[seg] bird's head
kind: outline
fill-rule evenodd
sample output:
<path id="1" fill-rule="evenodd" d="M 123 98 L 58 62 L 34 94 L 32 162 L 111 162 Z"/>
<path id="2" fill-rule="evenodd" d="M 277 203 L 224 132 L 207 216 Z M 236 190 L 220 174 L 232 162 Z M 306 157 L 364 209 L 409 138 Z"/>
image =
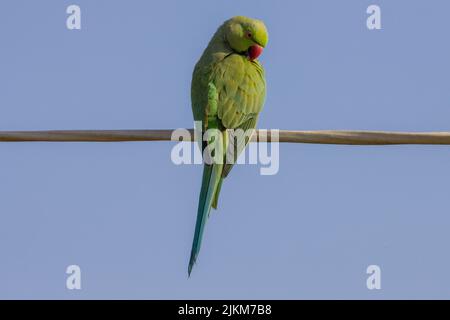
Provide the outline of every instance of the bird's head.
<path id="1" fill-rule="evenodd" d="M 225 38 L 231 48 L 238 53 L 245 53 L 249 60 L 254 60 L 259 57 L 268 41 L 268 33 L 266 27 L 262 21 L 242 16 L 237 16 L 232 18 L 225 23 Z"/>

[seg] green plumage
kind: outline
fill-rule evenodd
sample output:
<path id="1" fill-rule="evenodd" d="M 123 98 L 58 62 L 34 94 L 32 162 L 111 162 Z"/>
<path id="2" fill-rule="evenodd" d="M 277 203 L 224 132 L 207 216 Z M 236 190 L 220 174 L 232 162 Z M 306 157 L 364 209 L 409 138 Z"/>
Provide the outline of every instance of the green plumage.
<path id="1" fill-rule="evenodd" d="M 261 21 L 243 17 L 234 17 L 223 24 L 216 32 L 194 69 L 191 90 L 192 108 L 195 121 L 202 121 L 202 133 L 209 129 L 216 129 L 221 131 L 223 149 L 220 156 L 225 158 L 226 152 L 232 148 L 236 149 L 235 158 L 244 149 L 249 140 L 239 143 L 234 142 L 233 135 L 226 129 L 254 129 L 257 123 L 258 115 L 263 106 L 266 92 L 266 87 L 263 68 L 257 60 L 250 60 L 246 51 L 253 45 L 265 46 L 268 40 L 267 31 L 264 25 Z M 210 212 L 211 207 L 217 208 L 218 197 L 223 180 L 232 168 L 232 164 L 227 164 L 225 160 L 221 163 L 205 164 L 204 168 L 194 237 L 188 271 L 190 274 L 199 252 L 205 224 Z M 206 143 L 202 142 L 202 148 L 206 148 Z"/>

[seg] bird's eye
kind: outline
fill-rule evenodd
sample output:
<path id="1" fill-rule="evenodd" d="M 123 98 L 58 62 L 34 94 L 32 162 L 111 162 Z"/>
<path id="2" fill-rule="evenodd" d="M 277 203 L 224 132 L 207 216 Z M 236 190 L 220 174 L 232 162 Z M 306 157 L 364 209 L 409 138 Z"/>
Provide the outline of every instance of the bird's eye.
<path id="1" fill-rule="evenodd" d="M 251 32 L 247 32 L 246 35 L 246 37 L 250 39 L 251 37 L 252 39 L 252 33 Z"/>

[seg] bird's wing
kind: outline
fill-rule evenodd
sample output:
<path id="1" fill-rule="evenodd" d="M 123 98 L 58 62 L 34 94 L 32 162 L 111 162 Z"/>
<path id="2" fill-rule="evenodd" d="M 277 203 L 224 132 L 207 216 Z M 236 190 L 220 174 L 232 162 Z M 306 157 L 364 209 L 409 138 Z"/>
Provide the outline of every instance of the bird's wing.
<path id="1" fill-rule="evenodd" d="M 255 129 L 259 114 L 262 109 L 264 103 L 266 92 L 266 87 L 263 68 L 257 61 L 249 62 L 246 57 L 236 54 L 231 54 L 220 62 L 213 71 L 213 80 L 218 93 L 217 114 L 224 128 L 231 129 L 235 131 L 229 131 L 227 152 L 228 162 L 224 167 L 223 176 L 226 177 L 239 156 L 249 141 L 250 136 L 245 136 L 244 139 L 238 139 L 239 129 L 245 132 L 250 129 Z"/>
<path id="2" fill-rule="evenodd" d="M 231 129 L 235 129 L 248 120 L 258 115 L 262 108 L 265 99 L 266 89 L 263 69 L 257 61 L 249 62 L 246 57 L 236 54 L 231 54 L 220 62 L 214 69 L 212 76 L 212 80 L 217 89 L 218 95 L 218 116 L 225 128 Z"/>

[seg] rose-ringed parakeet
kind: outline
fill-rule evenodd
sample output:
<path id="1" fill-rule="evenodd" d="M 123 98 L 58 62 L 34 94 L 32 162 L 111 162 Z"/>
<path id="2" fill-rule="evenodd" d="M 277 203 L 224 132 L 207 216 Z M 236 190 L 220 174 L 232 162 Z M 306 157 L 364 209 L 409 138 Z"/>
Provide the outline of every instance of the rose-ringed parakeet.
<path id="1" fill-rule="evenodd" d="M 266 27 L 262 21 L 241 16 L 237 16 L 225 21 L 217 30 L 195 67 L 193 74 L 191 90 L 192 109 L 195 121 L 202 121 L 202 135 L 209 129 L 217 129 L 221 136 L 220 142 L 222 149 L 218 148 L 214 151 L 214 155 L 225 158 L 227 152 L 234 152 L 234 161 L 248 142 L 248 138 L 239 143 L 235 140 L 231 129 L 253 130 L 256 126 L 259 113 L 262 109 L 265 100 L 266 88 L 264 70 L 260 63 L 256 60 L 268 42 L 268 35 Z M 225 160 L 211 163 L 205 161 L 194 236 L 188 270 L 189 276 L 199 253 L 205 224 L 210 212 L 211 207 L 216 208 L 219 194 L 223 180 L 231 170 L 232 164 Z M 200 143 L 203 151 L 207 146 L 209 140 Z"/>

